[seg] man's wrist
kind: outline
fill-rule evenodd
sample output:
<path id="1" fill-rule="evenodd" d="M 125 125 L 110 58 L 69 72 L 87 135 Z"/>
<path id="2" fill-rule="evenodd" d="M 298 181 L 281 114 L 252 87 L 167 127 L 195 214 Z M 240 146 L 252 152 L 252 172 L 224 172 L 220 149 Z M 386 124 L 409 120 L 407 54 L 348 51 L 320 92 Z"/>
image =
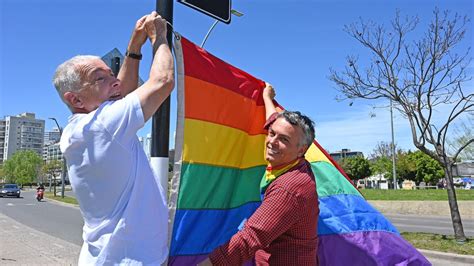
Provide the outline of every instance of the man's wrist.
<path id="1" fill-rule="evenodd" d="M 140 54 L 141 54 L 141 45 L 134 45 L 131 43 L 130 43 L 127 48 L 127 51 L 131 53 Z"/>
<path id="2" fill-rule="evenodd" d="M 141 60 L 142 59 L 142 55 L 140 51 L 138 52 L 134 52 L 133 50 L 131 51 L 127 49 L 126 54 L 125 52 L 125 56 L 138 60 Z"/>

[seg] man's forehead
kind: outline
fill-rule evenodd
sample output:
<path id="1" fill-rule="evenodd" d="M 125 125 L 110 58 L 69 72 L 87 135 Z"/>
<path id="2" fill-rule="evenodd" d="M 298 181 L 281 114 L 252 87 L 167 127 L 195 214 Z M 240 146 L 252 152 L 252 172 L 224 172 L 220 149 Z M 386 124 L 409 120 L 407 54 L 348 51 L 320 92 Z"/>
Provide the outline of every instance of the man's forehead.
<path id="1" fill-rule="evenodd" d="M 269 129 L 273 131 L 278 131 L 277 133 L 288 136 L 293 135 L 295 135 L 292 137 L 300 137 L 298 133 L 303 133 L 301 128 L 297 125 L 293 125 L 289 122 L 283 117 L 279 117 L 270 125 Z"/>
<path id="2" fill-rule="evenodd" d="M 274 122 L 273 121 L 272 126 L 276 124 L 279 125 L 283 126 L 288 127 L 296 128 L 296 126 L 291 124 L 292 123 L 290 123 L 283 117 L 279 117 L 277 118 L 276 118 Z"/>
<path id="3" fill-rule="evenodd" d="M 79 72 L 84 76 L 88 76 L 96 74 L 97 72 L 104 71 L 108 72 L 111 71 L 110 69 L 102 60 L 98 59 L 91 59 L 91 60 L 80 65 L 78 67 Z"/>
<path id="4" fill-rule="evenodd" d="M 287 129 L 284 131 L 292 131 L 296 130 L 296 126 L 293 125 L 287 121 L 283 117 L 279 117 L 270 125 L 270 129 L 274 130 L 277 129 Z"/>

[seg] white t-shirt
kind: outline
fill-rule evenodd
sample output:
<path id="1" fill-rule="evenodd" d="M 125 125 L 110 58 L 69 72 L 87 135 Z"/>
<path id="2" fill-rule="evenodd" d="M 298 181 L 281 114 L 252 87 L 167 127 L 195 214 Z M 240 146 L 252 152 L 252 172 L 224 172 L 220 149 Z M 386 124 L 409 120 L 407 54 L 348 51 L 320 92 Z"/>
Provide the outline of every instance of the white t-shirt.
<path id="1" fill-rule="evenodd" d="M 87 114 L 75 114 L 71 116 L 61 138 L 60 147 L 67 161 L 70 181 L 78 201 L 85 222 L 83 230 L 84 242 L 79 259 L 79 265 L 91 264 L 98 265 L 122 264 L 127 265 L 159 265 L 166 259 L 168 251 L 167 246 L 167 235 L 168 213 L 165 194 L 159 180 L 153 173 L 143 149 L 136 135 L 137 131 L 144 125 L 144 117 L 138 97 L 132 92 L 121 100 L 104 102 L 97 110 Z"/>

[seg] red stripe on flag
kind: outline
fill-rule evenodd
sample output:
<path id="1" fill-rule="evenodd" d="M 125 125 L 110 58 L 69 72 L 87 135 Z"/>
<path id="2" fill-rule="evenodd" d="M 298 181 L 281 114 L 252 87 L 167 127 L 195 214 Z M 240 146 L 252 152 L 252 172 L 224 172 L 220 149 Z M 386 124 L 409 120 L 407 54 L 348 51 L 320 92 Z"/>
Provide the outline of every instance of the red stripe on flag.
<path id="1" fill-rule="evenodd" d="M 203 49 L 197 46 L 186 39 L 182 37 L 181 41 L 183 48 L 184 60 L 185 75 L 200 79 L 205 81 L 233 91 L 244 96 L 252 99 L 256 101 L 258 105 L 263 104 L 262 91 L 261 91 L 265 86 L 264 81 L 260 80 L 245 72 L 231 65 L 212 55 Z"/>

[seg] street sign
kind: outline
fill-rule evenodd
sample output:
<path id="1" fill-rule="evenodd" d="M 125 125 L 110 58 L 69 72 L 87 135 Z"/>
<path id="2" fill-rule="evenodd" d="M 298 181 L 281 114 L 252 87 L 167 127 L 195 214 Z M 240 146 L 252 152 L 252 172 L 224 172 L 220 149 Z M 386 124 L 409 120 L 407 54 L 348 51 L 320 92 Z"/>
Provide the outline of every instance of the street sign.
<path id="1" fill-rule="evenodd" d="M 231 23 L 231 0 L 178 0 L 179 3 L 186 5 L 201 12 L 214 18 L 227 24 Z"/>

